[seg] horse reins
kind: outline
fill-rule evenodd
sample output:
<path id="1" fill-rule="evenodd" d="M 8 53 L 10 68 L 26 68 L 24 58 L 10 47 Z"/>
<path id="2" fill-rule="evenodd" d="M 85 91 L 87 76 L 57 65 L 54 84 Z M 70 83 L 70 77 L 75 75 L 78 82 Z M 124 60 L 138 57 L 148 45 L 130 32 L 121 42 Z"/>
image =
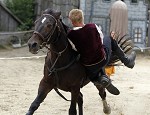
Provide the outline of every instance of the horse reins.
<path id="1" fill-rule="evenodd" d="M 65 52 L 68 46 L 68 42 L 66 46 L 62 51 L 58 52 L 54 51 L 47 46 L 47 42 L 49 42 L 57 27 L 58 27 L 59 31 L 59 35 L 57 36 L 57 40 L 60 35 L 61 31 L 59 26 L 58 25 L 57 21 L 54 16 L 53 16 L 49 14 L 42 14 L 50 17 L 51 17 L 55 20 L 55 24 L 54 28 L 50 34 L 46 37 L 45 37 L 41 34 L 39 33 L 41 32 L 35 31 L 34 30 L 34 34 L 37 34 L 43 41 L 42 45 L 41 46 L 41 47 L 45 47 L 49 50 L 55 53 L 56 55 L 57 53 L 57 57 L 49 70 L 49 68 L 47 68 L 50 73 L 49 72 L 49 77 L 54 71 L 55 73 L 56 69 L 54 67 L 56 64 L 59 58 L 62 54 L 63 53 Z M 70 66 L 73 62 L 70 63 L 70 64 L 64 67 L 58 68 L 57 70 L 62 70 Z M 48 39 L 46 42 L 45 39 Z"/>
<path id="2" fill-rule="evenodd" d="M 50 34 L 47 34 L 49 35 L 45 38 L 42 34 L 39 33 L 41 32 L 35 31 L 34 30 L 34 34 L 37 34 L 43 41 L 42 46 L 40 47 L 45 47 L 49 50 L 55 53 L 56 55 L 57 53 L 57 56 L 53 64 L 52 63 L 51 59 L 50 61 L 52 65 L 50 69 L 47 65 L 47 69 L 49 72 L 48 76 L 49 76 L 53 73 L 55 74 L 56 78 L 55 77 L 57 87 L 59 85 L 58 81 L 59 77 L 58 79 L 58 73 L 56 72 L 61 71 L 65 69 L 66 69 L 72 65 L 78 58 L 74 58 L 70 63 L 63 67 L 57 68 L 55 68 L 55 66 L 59 58 L 62 54 L 63 53 L 65 52 L 68 46 L 68 41 L 66 46 L 62 51 L 58 52 L 54 51 L 47 46 L 48 41 L 50 44 L 50 40 L 56 29 L 57 27 L 59 30 L 59 35 L 57 37 L 55 43 L 59 37 L 61 32 L 63 32 L 66 37 L 67 37 L 67 34 L 62 31 L 61 31 L 56 19 L 55 18 L 55 17 L 49 14 L 42 14 L 51 17 L 55 20 L 56 24 L 55 24 L 54 28 Z M 61 97 L 67 101 L 71 101 L 69 100 L 68 100 L 59 92 L 57 88 L 54 88 L 54 89 Z M 62 27 L 62 23 L 60 22 L 59 22 L 61 27 Z M 48 39 L 46 42 L 45 39 Z M 60 21 L 59 19 L 58 21 Z"/>

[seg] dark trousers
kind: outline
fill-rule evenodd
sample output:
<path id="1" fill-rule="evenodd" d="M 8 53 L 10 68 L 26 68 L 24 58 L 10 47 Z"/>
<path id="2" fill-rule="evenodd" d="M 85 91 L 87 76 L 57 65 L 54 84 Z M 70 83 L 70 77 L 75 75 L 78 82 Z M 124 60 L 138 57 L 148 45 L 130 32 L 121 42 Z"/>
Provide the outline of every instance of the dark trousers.
<path id="1" fill-rule="evenodd" d="M 106 75 L 105 72 L 105 67 L 109 62 L 111 54 L 111 38 L 109 36 L 105 36 L 103 40 L 103 45 L 106 55 L 106 59 L 99 63 L 95 65 L 89 66 L 85 66 L 86 71 L 87 75 L 92 82 L 100 80 L 100 77 L 98 77 L 102 75 Z"/>

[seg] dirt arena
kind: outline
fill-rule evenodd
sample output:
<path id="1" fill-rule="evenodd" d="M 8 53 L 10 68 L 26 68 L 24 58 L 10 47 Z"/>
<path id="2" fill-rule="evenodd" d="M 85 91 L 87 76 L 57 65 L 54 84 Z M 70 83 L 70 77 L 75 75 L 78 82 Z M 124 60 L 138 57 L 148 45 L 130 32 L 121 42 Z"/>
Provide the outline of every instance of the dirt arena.
<path id="1" fill-rule="evenodd" d="M 22 58 L 24 59 L 16 58 L 11 57 L 23 57 L 34 56 L 29 53 L 27 47 L 23 47 L 23 48 L 3 50 L 0 50 L 0 115 L 25 115 L 31 103 L 35 98 L 37 94 L 38 85 L 43 75 L 44 58 Z M 121 93 L 118 97 L 107 93 L 107 100 L 112 110 L 111 115 L 150 115 L 150 56 L 138 55 L 136 61 L 136 66 L 132 69 L 128 69 L 127 67 L 123 66 L 116 67 L 116 71 L 115 75 L 111 76 L 113 83 L 117 86 Z M 71 102 L 67 102 L 60 97 L 58 95 L 55 91 L 51 91 L 46 98 L 39 108 L 35 113 L 35 115 L 68 115 L 68 111 L 70 103 Z M 104 115 L 102 105 L 101 99 L 98 94 L 98 92 L 92 83 L 90 83 L 81 90 L 84 96 L 84 115 Z M 65 92 L 61 91 L 69 100 L 70 98 L 70 93 Z M 46 55 L 42 51 L 39 55 Z"/>

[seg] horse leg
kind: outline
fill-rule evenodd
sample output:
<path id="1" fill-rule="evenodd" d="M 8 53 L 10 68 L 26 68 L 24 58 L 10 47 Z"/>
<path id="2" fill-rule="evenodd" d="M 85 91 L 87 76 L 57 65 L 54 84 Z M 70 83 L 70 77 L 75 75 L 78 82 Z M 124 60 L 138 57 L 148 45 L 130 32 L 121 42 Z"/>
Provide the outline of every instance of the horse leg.
<path id="1" fill-rule="evenodd" d="M 80 92 L 80 88 L 73 88 L 71 92 L 71 104 L 69 110 L 69 115 L 77 115 L 76 104 L 78 100 L 78 97 Z"/>
<path id="2" fill-rule="evenodd" d="M 81 92 L 79 94 L 77 104 L 78 102 L 79 115 L 83 115 L 83 96 Z"/>
<path id="3" fill-rule="evenodd" d="M 32 114 L 36 111 L 34 110 L 37 110 L 40 105 L 46 97 L 48 93 L 52 90 L 53 87 L 42 79 L 39 86 L 38 90 L 38 94 L 34 101 L 32 103 L 27 113 L 25 114 L 28 115 L 34 115 Z"/>
<path id="4" fill-rule="evenodd" d="M 109 105 L 106 100 L 106 95 L 105 88 L 103 88 L 100 86 L 96 86 L 99 91 L 99 94 L 102 99 L 103 105 L 103 112 L 106 114 L 110 114 L 111 113 L 111 109 Z"/>

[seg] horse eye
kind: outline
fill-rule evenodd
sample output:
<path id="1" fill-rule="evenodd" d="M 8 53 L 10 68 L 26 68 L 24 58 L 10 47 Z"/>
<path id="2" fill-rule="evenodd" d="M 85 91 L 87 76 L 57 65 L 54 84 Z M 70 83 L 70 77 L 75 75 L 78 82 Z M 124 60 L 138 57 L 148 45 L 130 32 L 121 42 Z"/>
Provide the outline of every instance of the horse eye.
<path id="1" fill-rule="evenodd" d="M 53 26 L 51 24 L 47 24 L 47 27 L 50 28 Z"/>

